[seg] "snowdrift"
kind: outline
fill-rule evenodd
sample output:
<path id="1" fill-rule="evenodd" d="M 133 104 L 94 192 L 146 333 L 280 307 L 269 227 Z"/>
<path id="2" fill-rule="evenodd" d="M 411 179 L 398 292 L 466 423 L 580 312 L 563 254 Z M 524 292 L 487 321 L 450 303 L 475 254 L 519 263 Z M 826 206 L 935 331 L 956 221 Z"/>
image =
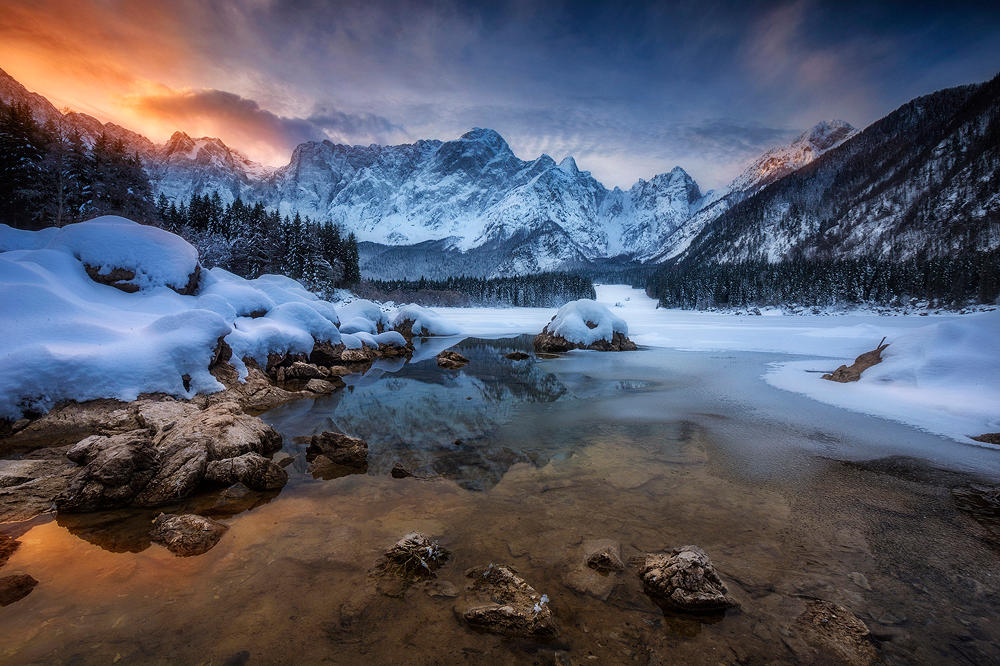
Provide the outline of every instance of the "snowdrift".
<path id="1" fill-rule="evenodd" d="M 224 388 L 208 370 L 221 338 L 232 348 L 232 363 L 244 379 L 247 371 L 243 358 L 265 364 L 269 354 L 309 354 L 318 341 L 352 348 L 407 345 L 403 336 L 386 325 L 418 315 L 413 329 L 423 335 L 453 334 L 459 331 L 428 309 L 405 305 L 394 317 L 371 302 L 358 302 L 349 308 L 352 334 L 341 333 L 337 307 L 303 288 L 296 280 L 269 274 L 249 281 L 221 269 L 200 270 L 196 249 L 178 236 L 122 218 L 106 216 L 86 222 L 32 232 L 0 225 L 0 400 L 0 418 L 16 419 L 27 413 L 45 412 L 62 399 L 86 400 L 104 397 L 133 400 L 141 393 L 160 392 L 186 398 Z M 121 279 L 112 286 L 103 279 L 115 270 Z"/>

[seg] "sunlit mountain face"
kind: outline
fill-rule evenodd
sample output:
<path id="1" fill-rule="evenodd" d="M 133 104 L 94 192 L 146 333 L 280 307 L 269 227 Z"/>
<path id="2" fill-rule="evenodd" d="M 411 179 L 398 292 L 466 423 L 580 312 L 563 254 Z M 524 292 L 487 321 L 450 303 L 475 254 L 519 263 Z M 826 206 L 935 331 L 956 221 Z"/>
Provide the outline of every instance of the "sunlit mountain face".
<path id="1" fill-rule="evenodd" d="M 407 143 L 420 139 L 451 139 L 477 126 L 496 129 L 519 157 L 528 159 L 546 153 L 559 162 L 568 154 L 604 185 L 626 187 L 680 165 L 706 190 L 723 187 L 766 150 L 789 142 L 822 119 L 840 118 L 860 128 L 921 93 L 991 77 L 1000 40 L 996 8 L 980 7 L 956 11 L 892 3 L 703 3 L 687 6 L 546 3 L 542 8 L 519 2 L 411 4 L 219 2 L 88 2 L 11 0 L 0 15 L 0 68 L 55 104 L 127 127 L 160 144 L 179 130 L 192 137 L 216 137 L 265 167 L 287 165 L 295 145 L 325 139 L 350 145 Z"/>

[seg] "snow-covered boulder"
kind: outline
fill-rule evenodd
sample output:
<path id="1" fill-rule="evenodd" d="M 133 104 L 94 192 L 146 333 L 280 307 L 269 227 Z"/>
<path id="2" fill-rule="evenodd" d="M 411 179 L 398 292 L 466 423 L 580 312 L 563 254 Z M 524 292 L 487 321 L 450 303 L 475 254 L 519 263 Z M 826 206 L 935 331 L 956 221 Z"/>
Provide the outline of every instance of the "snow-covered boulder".
<path id="1" fill-rule="evenodd" d="M 428 308 L 414 304 L 409 304 L 401 307 L 394 313 L 390 320 L 391 327 L 408 339 L 423 336 L 442 336 L 455 335 L 459 333 L 458 328 Z"/>
<path id="2" fill-rule="evenodd" d="M 637 345 L 628 338 L 628 328 L 626 322 L 613 314 L 609 309 L 593 300 L 581 299 L 567 303 L 561 307 L 553 318 L 534 339 L 535 350 L 543 352 L 563 352 L 575 349 L 588 349 L 600 351 L 620 351 L 635 350 Z"/>

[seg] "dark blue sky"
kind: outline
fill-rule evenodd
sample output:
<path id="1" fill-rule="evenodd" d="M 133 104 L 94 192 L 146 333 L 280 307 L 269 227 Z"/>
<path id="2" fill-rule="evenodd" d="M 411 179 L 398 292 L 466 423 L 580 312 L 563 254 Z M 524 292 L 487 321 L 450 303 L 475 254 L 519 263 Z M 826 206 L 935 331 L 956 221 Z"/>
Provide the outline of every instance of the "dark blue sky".
<path id="1" fill-rule="evenodd" d="M 213 134 L 263 160 L 280 163 L 299 140 L 324 137 L 351 143 L 396 142 L 422 138 L 454 138 L 472 126 L 493 127 L 506 137 L 518 155 L 528 160 L 545 151 L 558 160 L 569 153 L 607 185 L 623 185 L 681 164 L 706 188 L 723 185 L 752 157 L 819 121 L 838 118 L 862 127 L 915 96 L 949 86 L 985 80 L 1000 71 L 1000 3 L 711 2 L 674 3 L 494 2 L 479 4 L 448 2 L 180 2 L 72 3 L 65 0 L 14 0 L 0 18 L 0 65 L 30 87 L 63 103 L 140 128 L 159 140 L 176 127 L 194 134 Z"/>

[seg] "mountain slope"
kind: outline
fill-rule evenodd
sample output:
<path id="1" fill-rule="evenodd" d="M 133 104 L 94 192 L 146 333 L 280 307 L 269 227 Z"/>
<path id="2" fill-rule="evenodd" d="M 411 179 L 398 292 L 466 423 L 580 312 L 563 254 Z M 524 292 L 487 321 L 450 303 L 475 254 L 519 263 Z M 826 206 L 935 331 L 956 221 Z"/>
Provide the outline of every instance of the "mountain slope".
<path id="1" fill-rule="evenodd" d="M 678 259 L 683 262 L 700 263 L 767 259 L 772 262 L 791 257 L 813 258 L 875 256 L 899 261 L 918 256 L 944 257 L 960 251 L 993 249 L 1000 246 L 1000 76 L 986 83 L 943 90 L 909 102 L 813 162 L 775 182 L 752 197 L 733 206 L 705 228 Z"/>

